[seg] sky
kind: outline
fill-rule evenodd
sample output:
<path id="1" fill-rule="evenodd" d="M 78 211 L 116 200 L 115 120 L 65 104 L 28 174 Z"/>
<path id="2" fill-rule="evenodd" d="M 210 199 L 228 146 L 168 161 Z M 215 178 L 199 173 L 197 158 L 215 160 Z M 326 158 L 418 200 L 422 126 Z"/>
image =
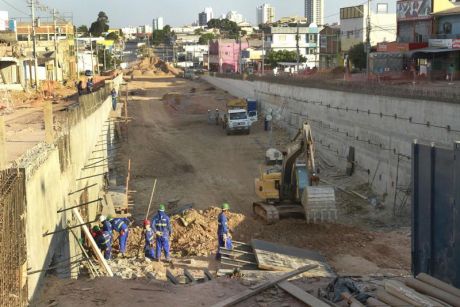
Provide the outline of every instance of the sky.
<path id="1" fill-rule="evenodd" d="M 98 11 L 104 11 L 108 15 L 111 27 L 136 26 L 146 24 L 152 24 L 152 19 L 159 16 L 164 17 L 165 23 L 174 26 L 189 24 L 198 19 L 198 14 L 206 7 L 212 7 L 216 17 L 231 10 L 241 13 L 248 22 L 255 23 L 256 19 L 256 6 L 263 4 L 264 0 L 167 0 L 73 0 L 35 0 L 64 14 L 73 13 L 74 24 L 79 25 L 85 24 L 89 26 L 97 17 Z M 286 16 L 304 15 L 304 0 L 265 0 L 276 8 L 276 19 Z M 338 21 L 340 7 L 362 4 L 366 0 L 325 0 L 325 20 L 327 24 Z M 26 0 L 0 0 L 0 10 L 8 10 L 10 17 L 25 17 L 30 11 Z M 394 3 L 396 0 L 387 0 L 382 2 Z"/>

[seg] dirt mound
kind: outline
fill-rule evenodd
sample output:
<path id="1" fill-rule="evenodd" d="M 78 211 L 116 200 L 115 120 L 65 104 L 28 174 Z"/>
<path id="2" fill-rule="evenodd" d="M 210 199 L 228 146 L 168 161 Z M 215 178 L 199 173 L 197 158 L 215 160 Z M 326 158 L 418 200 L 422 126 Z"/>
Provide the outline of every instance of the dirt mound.
<path id="1" fill-rule="evenodd" d="M 203 211 L 189 210 L 182 217 L 177 216 L 173 217 L 172 228 L 173 226 L 173 234 L 171 240 L 171 247 L 173 252 L 182 256 L 206 256 L 217 250 L 217 231 L 218 225 L 217 220 L 221 209 L 214 207 L 212 207 Z M 245 219 L 245 215 L 229 212 L 227 216 L 230 229 L 234 229 Z"/>
<path id="2" fill-rule="evenodd" d="M 184 214 L 171 216 L 171 220 L 173 232 L 170 244 L 172 253 L 176 256 L 207 256 L 216 251 L 217 245 L 217 218 L 222 209 L 212 207 L 203 211 L 201 210 L 198 211 L 193 209 L 186 211 Z M 137 226 L 130 228 L 127 250 L 128 256 L 134 256 L 143 254 L 144 242 L 143 231 L 142 227 Z M 246 218 L 243 214 L 231 213 L 227 213 L 230 229 L 234 229 Z M 118 241 L 114 241 L 113 249 L 118 249 Z"/>

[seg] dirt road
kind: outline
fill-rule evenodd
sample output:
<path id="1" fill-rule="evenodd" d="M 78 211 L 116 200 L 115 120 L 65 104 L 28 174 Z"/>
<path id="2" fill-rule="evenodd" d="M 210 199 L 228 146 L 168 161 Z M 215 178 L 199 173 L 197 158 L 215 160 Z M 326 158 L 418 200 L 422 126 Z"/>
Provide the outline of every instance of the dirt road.
<path id="1" fill-rule="evenodd" d="M 155 206 L 160 202 L 179 200 L 180 204 L 193 203 L 195 208 L 204 209 L 212 205 L 216 206 L 225 201 L 230 203 L 233 210 L 249 214 L 254 197 L 253 181 L 264 155 L 264 148 L 260 142 L 265 135 L 260 127 L 256 127 L 249 136 L 242 135 L 226 136 L 221 126 L 207 124 L 207 109 L 224 108 L 224 99 L 230 97 L 223 92 L 210 89 L 207 83 L 190 82 L 174 78 L 160 78 L 156 79 L 144 79 L 130 83 L 133 94 L 129 107 L 129 115 L 135 118 L 129 127 L 128 142 L 123 145 L 122 152 L 125 161 L 129 156 L 132 164 L 132 189 L 136 190 L 134 216 L 139 219 L 144 215 L 148 204 L 153 178 L 158 178 L 158 182 Z M 166 93 L 176 93 L 167 97 L 162 99 Z M 190 91 L 195 87 L 195 93 Z"/>

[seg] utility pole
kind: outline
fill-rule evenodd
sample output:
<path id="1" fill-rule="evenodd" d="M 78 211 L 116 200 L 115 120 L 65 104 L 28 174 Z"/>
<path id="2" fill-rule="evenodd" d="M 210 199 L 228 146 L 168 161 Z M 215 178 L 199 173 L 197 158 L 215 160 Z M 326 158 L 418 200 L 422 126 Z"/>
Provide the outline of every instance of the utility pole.
<path id="1" fill-rule="evenodd" d="M 94 62 L 93 58 L 94 54 L 93 55 L 92 39 L 92 35 L 93 34 L 89 33 L 90 39 L 90 43 L 91 59 L 91 64 L 92 68 L 91 71 L 94 75 Z"/>
<path id="2" fill-rule="evenodd" d="M 300 37 L 299 36 L 299 22 L 297 19 L 297 25 L 296 42 L 297 59 L 296 67 L 297 75 L 299 72 L 300 54 L 299 41 Z"/>
<path id="3" fill-rule="evenodd" d="M 58 52 L 57 33 L 57 26 L 56 15 L 56 11 L 57 10 L 53 9 L 53 16 L 54 34 L 54 47 L 55 51 L 54 66 L 55 77 L 55 81 L 58 81 Z"/>
<path id="4" fill-rule="evenodd" d="M 370 52 L 371 47 L 370 44 L 371 23 L 370 18 L 370 0 L 368 0 L 367 15 L 366 43 L 366 64 L 367 62 L 366 68 L 367 76 L 367 80 L 369 80 L 370 70 L 369 66 Z"/>
<path id="5" fill-rule="evenodd" d="M 262 77 L 264 74 L 265 58 L 265 44 L 264 29 L 262 29 L 262 70 L 261 68 Z"/>
<path id="6" fill-rule="evenodd" d="M 35 88 L 36 91 L 38 91 L 39 84 L 38 77 L 38 64 L 36 48 L 36 32 L 35 7 L 35 1 L 37 0 L 30 0 L 31 13 L 32 23 L 32 30 L 33 48 L 34 68 Z"/>
<path id="7" fill-rule="evenodd" d="M 106 66 L 106 48 L 103 49 L 104 53 L 103 55 L 104 57 L 104 71 L 108 70 L 107 69 Z"/>
<path id="8" fill-rule="evenodd" d="M 80 73 L 79 70 L 79 58 L 78 54 L 79 50 L 78 43 L 78 33 L 79 32 L 75 31 L 75 48 L 76 62 L 76 66 L 77 78 L 78 81 Z"/>

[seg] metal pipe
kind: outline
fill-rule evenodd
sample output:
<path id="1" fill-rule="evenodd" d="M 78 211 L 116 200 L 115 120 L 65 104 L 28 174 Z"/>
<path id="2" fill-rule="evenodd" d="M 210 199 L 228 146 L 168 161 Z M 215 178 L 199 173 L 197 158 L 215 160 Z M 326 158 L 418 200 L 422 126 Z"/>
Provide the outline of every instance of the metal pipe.
<path id="1" fill-rule="evenodd" d="M 55 231 L 51 232 L 47 232 L 43 234 L 43 237 L 54 234 L 62 232 L 75 228 L 81 227 L 81 226 L 90 224 L 96 222 L 98 222 L 98 220 L 95 220 L 85 223 L 72 226 L 68 227 Z"/>
<path id="2" fill-rule="evenodd" d="M 82 206 L 94 203 L 99 201 L 103 199 L 102 198 L 98 198 L 98 199 L 91 201 L 87 202 L 74 206 L 63 209 L 58 210 L 57 213 L 59 213 L 70 210 L 74 208 L 82 207 Z"/>
<path id="3" fill-rule="evenodd" d="M 93 187 L 99 184 L 95 183 L 89 186 L 87 186 L 78 190 L 68 193 L 68 195 L 70 195 L 86 190 L 88 188 Z"/>
<path id="4" fill-rule="evenodd" d="M 107 173 L 102 173 L 94 175 L 91 176 L 83 177 L 76 179 L 77 181 L 87 179 L 94 177 L 101 176 L 101 175 L 105 175 Z"/>

